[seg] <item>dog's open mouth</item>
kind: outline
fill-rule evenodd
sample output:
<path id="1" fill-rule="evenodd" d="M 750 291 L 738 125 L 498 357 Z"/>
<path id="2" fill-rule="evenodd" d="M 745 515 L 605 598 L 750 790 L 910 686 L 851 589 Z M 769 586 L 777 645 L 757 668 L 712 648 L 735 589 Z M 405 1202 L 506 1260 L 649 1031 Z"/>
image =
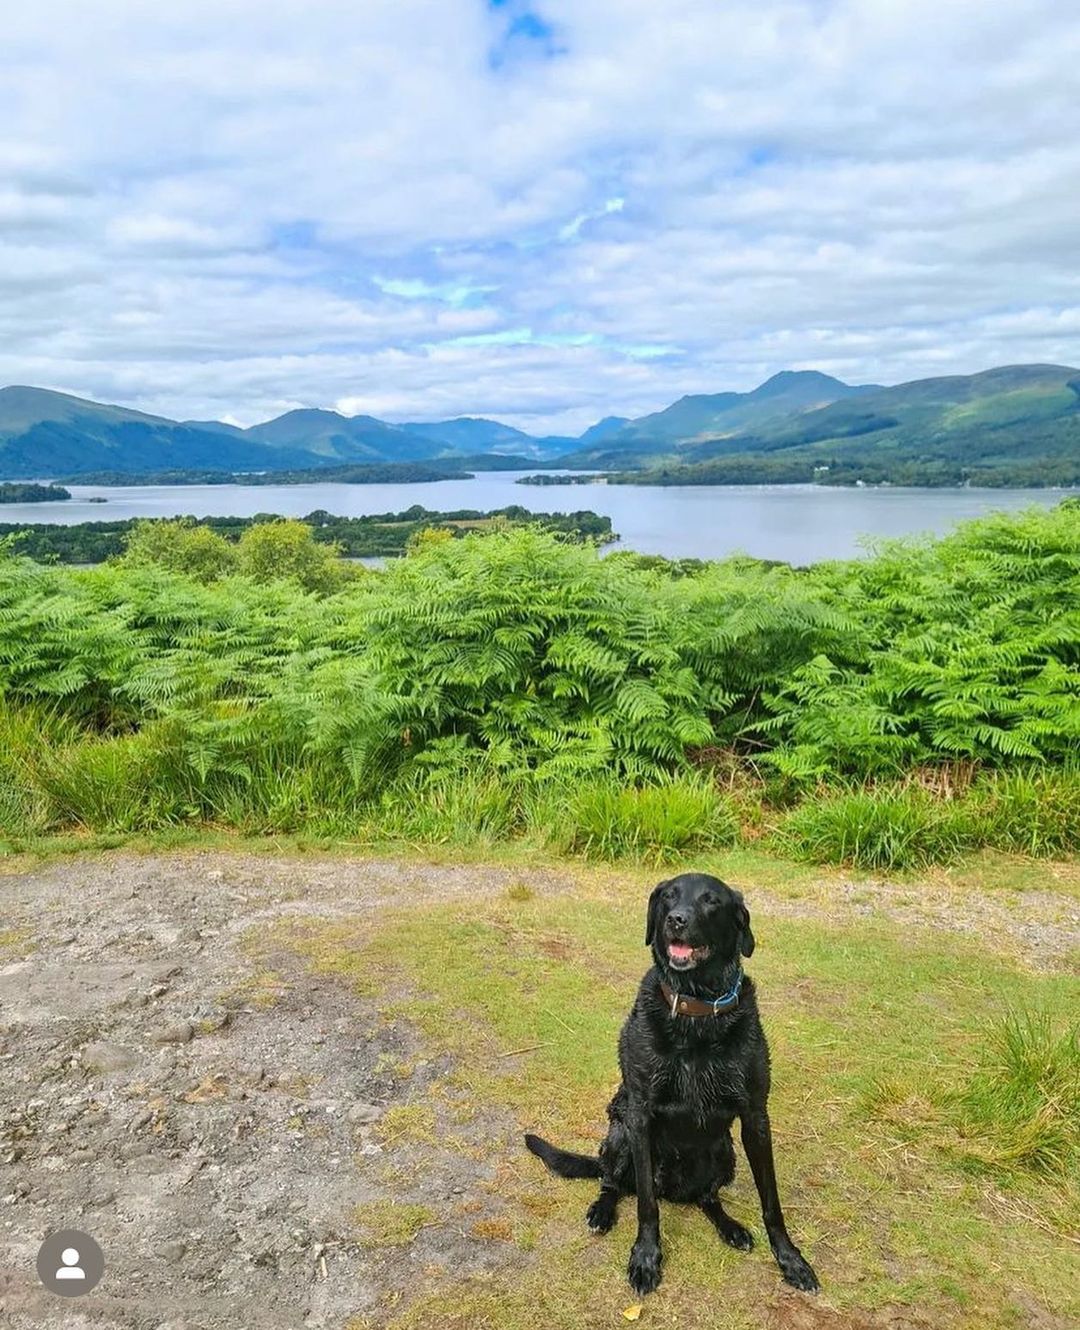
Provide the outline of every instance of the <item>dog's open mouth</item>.
<path id="1" fill-rule="evenodd" d="M 672 968 L 683 970 L 691 968 L 707 959 L 710 953 L 710 948 L 706 946 L 694 947 L 688 943 L 680 941 L 669 941 L 667 945 L 668 959 Z"/>

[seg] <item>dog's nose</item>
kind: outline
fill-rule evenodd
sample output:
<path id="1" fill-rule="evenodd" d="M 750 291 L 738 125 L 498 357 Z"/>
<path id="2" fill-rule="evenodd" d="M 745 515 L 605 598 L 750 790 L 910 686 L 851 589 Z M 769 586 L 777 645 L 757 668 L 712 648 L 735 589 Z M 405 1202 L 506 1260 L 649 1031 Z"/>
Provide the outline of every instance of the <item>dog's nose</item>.
<path id="1" fill-rule="evenodd" d="M 687 918 L 686 914 L 680 911 L 670 911 L 667 918 L 669 927 L 674 930 L 684 930 L 687 924 Z"/>

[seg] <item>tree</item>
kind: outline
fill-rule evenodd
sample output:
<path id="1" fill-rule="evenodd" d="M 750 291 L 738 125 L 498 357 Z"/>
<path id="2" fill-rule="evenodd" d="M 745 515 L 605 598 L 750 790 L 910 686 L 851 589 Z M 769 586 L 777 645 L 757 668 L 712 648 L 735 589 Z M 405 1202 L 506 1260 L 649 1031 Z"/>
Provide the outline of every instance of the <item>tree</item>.
<path id="1" fill-rule="evenodd" d="M 329 595 L 338 590 L 355 575 L 353 569 L 340 558 L 341 546 L 334 544 L 316 542 L 311 527 L 300 521 L 284 519 L 262 522 L 245 531 L 238 544 L 238 566 L 241 573 L 257 581 L 287 579 L 295 581 L 307 590 Z"/>
<path id="2" fill-rule="evenodd" d="M 407 555 L 415 555 L 436 547 L 454 539 L 454 533 L 447 527 L 426 527 L 412 533 L 408 539 L 406 549 Z"/>
<path id="3" fill-rule="evenodd" d="M 185 574 L 202 583 L 209 583 L 235 570 L 237 556 L 234 545 L 205 525 L 197 524 L 192 517 L 173 520 L 139 521 L 128 536 L 122 560 L 125 564 L 140 566 L 152 564 Z"/>

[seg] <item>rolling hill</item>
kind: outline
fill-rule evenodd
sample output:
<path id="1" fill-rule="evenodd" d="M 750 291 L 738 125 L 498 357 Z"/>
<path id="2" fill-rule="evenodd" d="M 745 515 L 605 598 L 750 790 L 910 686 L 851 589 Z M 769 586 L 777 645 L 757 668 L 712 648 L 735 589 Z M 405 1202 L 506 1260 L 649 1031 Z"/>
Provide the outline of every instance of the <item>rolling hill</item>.
<path id="1" fill-rule="evenodd" d="M 972 375 L 918 380 L 850 397 L 813 411 L 765 422 L 753 432 L 693 442 L 655 460 L 642 479 L 657 480 L 659 471 L 668 473 L 660 483 L 732 483 L 734 479 L 859 481 L 910 484 L 1080 484 L 1080 369 L 1053 365 L 1004 366 Z"/>
<path id="2" fill-rule="evenodd" d="M 496 421 L 470 417 L 427 423 L 392 424 L 369 416 L 347 417 L 331 410 L 299 409 L 246 429 L 211 421 L 180 422 L 33 387 L 0 388 L 0 479 L 36 479 L 104 472 L 123 474 L 194 470 L 230 472 L 296 472 L 332 466 L 434 462 L 480 471 L 486 459 L 501 470 L 521 466 L 605 470 L 622 482 L 668 484 L 791 482 L 939 484 L 1080 484 L 1080 370 L 1059 365 L 1012 365 L 970 375 L 935 377 L 892 386 L 852 385 L 813 371 L 784 371 L 752 391 L 687 396 L 665 409 L 634 420 L 607 416 L 575 440 L 555 436 L 539 439 Z"/>
<path id="3" fill-rule="evenodd" d="M 0 478 L 30 478 L 76 474 L 91 470 L 145 471 L 170 468 L 211 467 L 216 469 L 255 470 L 273 466 L 310 465 L 311 456 L 299 448 L 287 448 L 279 457 L 242 431 L 227 433 L 33 387 L 15 386 L 0 389 Z"/>
<path id="4" fill-rule="evenodd" d="M 685 396 L 663 410 L 629 421 L 616 430 L 597 434 L 588 430 L 581 440 L 589 446 L 571 455 L 585 464 L 591 448 L 598 448 L 596 457 L 615 458 L 623 450 L 635 457 L 664 453 L 697 440 L 738 435 L 842 400 L 874 392 L 874 386 L 851 386 L 831 376 L 814 371 L 782 371 L 748 393 L 728 392 Z"/>
<path id="5" fill-rule="evenodd" d="M 446 451 L 455 451 L 445 443 L 417 435 L 407 430 L 364 415 L 348 417 L 333 411 L 320 409 L 297 409 L 243 431 L 245 437 L 275 449 L 302 449 L 309 454 L 334 462 L 410 461 L 431 459 Z"/>

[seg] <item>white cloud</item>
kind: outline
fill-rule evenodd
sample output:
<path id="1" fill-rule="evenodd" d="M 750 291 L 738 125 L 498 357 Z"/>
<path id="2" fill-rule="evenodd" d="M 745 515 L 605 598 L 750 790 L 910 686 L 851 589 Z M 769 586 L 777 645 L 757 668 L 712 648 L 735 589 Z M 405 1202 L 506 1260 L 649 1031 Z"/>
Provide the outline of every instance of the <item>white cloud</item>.
<path id="1" fill-rule="evenodd" d="M 816 366 L 855 380 L 885 381 L 1019 360 L 1080 361 L 1080 239 L 1073 202 L 1080 194 L 1079 14 L 1047 0 L 982 1 L 716 0 L 534 0 L 544 39 L 504 35 L 525 5 L 492 7 L 481 0 L 235 1 L 149 7 L 134 0 L 45 0 L 6 14 L 0 75 L 0 380 L 38 383 L 180 416 L 257 419 L 290 405 L 347 402 L 402 419 L 484 412 L 551 433 L 580 428 L 602 414 L 647 412 L 686 392 L 746 387 L 778 368 Z"/>
<path id="2" fill-rule="evenodd" d="M 621 211 L 625 205 L 625 201 L 621 196 L 605 200 L 601 208 L 589 211 L 580 212 L 568 223 L 559 229 L 558 236 L 560 240 L 567 241 L 577 237 L 585 223 Z"/>

